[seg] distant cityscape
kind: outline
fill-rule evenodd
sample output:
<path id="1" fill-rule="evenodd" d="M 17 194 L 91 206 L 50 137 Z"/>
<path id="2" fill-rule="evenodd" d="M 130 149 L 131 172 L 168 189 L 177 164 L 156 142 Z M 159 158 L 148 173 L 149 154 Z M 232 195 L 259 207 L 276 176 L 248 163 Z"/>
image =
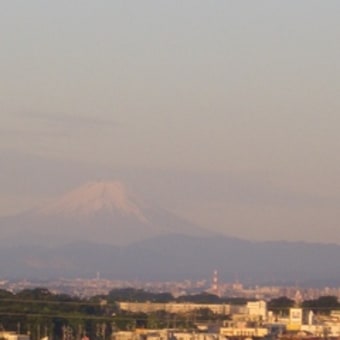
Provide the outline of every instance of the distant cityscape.
<path id="1" fill-rule="evenodd" d="M 4 289 L 15 293 L 25 289 L 33 289 L 37 287 L 44 287 L 57 294 L 67 294 L 84 298 L 89 298 L 97 295 L 108 294 L 112 289 L 127 288 L 140 289 L 154 293 L 161 293 L 165 292 L 170 293 L 175 297 L 206 292 L 222 297 L 238 297 L 248 299 L 259 299 L 268 300 L 282 296 L 292 299 L 297 302 L 305 300 L 317 299 L 321 296 L 331 295 L 340 298 L 340 287 L 301 287 L 297 284 L 293 286 L 282 285 L 257 285 L 251 286 L 238 281 L 232 282 L 219 282 L 215 271 L 214 275 L 211 279 L 175 281 L 149 281 L 111 280 L 100 277 L 99 272 L 95 278 L 79 278 L 69 279 L 63 278 L 45 281 L 41 280 L 34 281 L 25 279 L 12 280 L 0 279 L 0 289 Z"/>

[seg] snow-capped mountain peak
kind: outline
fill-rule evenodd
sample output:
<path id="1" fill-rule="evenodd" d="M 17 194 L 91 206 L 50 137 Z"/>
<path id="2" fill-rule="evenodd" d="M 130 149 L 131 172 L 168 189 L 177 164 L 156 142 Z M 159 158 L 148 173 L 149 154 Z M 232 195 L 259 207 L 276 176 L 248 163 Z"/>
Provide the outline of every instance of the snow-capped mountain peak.
<path id="1" fill-rule="evenodd" d="M 124 184 L 118 181 L 98 181 L 94 182 L 90 182 L 65 194 L 60 198 L 47 205 L 38 211 L 39 213 L 44 215 L 87 216 L 103 212 L 110 213 L 118 213 L 123 216 L 130 216 L 136 218 L 142 222 L 146 222 L 147 220 L 141 209 L 136 202 L 136 199 L 127 190 Z"/>

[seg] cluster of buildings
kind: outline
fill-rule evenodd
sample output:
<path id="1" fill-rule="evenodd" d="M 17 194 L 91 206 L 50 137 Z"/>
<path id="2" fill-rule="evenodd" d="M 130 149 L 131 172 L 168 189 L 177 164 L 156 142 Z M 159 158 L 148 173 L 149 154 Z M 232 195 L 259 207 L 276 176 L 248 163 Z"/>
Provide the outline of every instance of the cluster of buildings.
<path id="1" fill-rule="evenodd" d="M 329 315 L 316 315 L 310 310 L 305 310 L 301 308 L 289 308 L 287 316 L 267 310 L 267 305 L 264 300 L 248 302 L 244 305 L 216 304 L 174 303 L 157 303 L 147 302 L 143 303 L 131 302 L 118 302 L 118 308 L 122 311 L 136 313 L 153 313 L 161 311 L 186 315 L 201 309 L 208 309 L 213 313 L 223 316 L 219 321 L 209 321 L 196 323 L 194 329 L 181 330 L 177 329 L 164 329 L 158 330 L 152 329 L 138 328 L 128 331 L 116 331 L 113 335 L 113 340 L 228 340 L 273 339 L 291 340 L 292 339 L 329 339 L 340 339 L 340 311 L 333 310 Z"/>
<path id="2" fill-rule="evenodd" d="M 152 281 L 148 282 L 121 280 L 111 280 L 102 278 L 98 272 L 94 278 L 81 278 L 67 279 L 63 278 L 54 280 L 44 281 L 19 280 L 15 281 L 4 280 L 0 280 L 0 289 L 5 289 L 13 292 L 17 292 L 24 289 L 29 289 L 37 287 L 44 287 L 55 293 L 63 293 L 84 298 L 99 295 L 107 295 L 112 289 L 125 288 L 130 287 L 156 293 L 169 292 L 175 297 L 208 291 L 219 296 L 240 297 L 248 299 L 269 300 L 281 296 L 285 296 L 294 300 L 298 297 L 302 300 L 309 300 L 316 299 L 321 296 L 330 295 L 340 298 L 340 287 L 327 287 L 317 288 L 292 286 L 266 285 L 245 285 L 240 282 L 226 283 L 216 281 L 217 276 L 214 276 L 212 280 L 199 280 L 169 281 Z"/>
<path id="3" fill-rule="evenodd" d="M 160 312 L 168 313 L 172 315 L 190 317 L 203 310 L 209 310 L 211 314 L 218 317 L 207 320 L 198 320 L 191 318 L 190 326 L 178 328 L 173 326 L 161 329 L 155 329 L 155 327 L 137 326 L 124 330 L 114 329 L 110 337 L 111 340 L 262 340 L 332 340 L 340 340 L 340 310 L 334 310 L 327 314 L 314 314 L 312 310 L 303 309 L 299 307 L 290 308 L 284 311 L 268 311 L 267 304 L 264 300 L 256 300 L 240 305 L 233 304 L 193 303 L 187 302 L 183 303 L 173 302 L 164 303 L 144 302 L 117 302 L 116 306 L 119 311 L 119 315 L 132 315 L 136 313 L 142 313 L 148 315 L 156 314 Z M 10 332 L 0 331 L 0 340 L 29 340 L 29 336 Z M 84 340 L 91 340 L 84 336 Z"/>
<path id="4" fill-rule="evenodd" d="M 43 285 L 54 293 L 64 293 L 75 296 L 90 297 L 95 295 L 108 294 L 111 289 L 129 287 L 141 289 L 155 293 L 169 292 L 175 296 L 194 294 L 204 290 L 220 296 L 239 297 L 246 298 L 249 302 L 242 305 L 236 305 L 224 303 L 207 304 L 171 302 L 164 303 L 144 302 L 117 302 L 116 308 L 121 312 L 150 314 L 162 312 L 174 315 L 190 316 L 201 310 L 208 310 L 219 317 L 213 320 L 194 322 L 194 327 L 183 329 L 174 327 L 162 329 L 153 329 L 133 327 L 129 330 L 115 330 L 112 334 L 112 340 L 242 340 L 265 339 L 279 339 L 283 340 L 302 339 L 311 340 L 322 339 L 326 340 L 333 339 L 340 340 L 340 311 L 334 310 L 328 315 L 315 315 L 311 310 L 307 310 L 297 307 L 291 308 L 284 314 L 268 310 L 266 301 L 282 296 L 285 296 L 295 301 L 298 307 L 303 300 L 317 299 L 321 296 L 330 295 L 340 298 L 340 288 L 307 288 L 271 286 L 263 286 L 245 287 L 239 282 L 228 284 L 222 284 L 217 281 L 217 272 L 211 284 L 204 280 L 199 281 L 167 282 L 134 282 L 102 279 L 99 275 L 90 279 L 75 279 L 71 280 L 63 279 L 40 283 L 25 280 L 21 281 L 0 280 L 0 288 L 14 292 Z M 29 340 L 29 336 L 8 332 L 0 332 L 0 340 Z"/>

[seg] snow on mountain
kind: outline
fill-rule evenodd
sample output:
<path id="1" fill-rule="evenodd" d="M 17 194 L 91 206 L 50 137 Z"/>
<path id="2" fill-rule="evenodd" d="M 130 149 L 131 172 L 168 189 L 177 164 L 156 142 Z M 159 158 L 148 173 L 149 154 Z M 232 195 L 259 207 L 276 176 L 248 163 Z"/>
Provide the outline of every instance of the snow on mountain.
<path id="1" fill-rule="evenodd" d="M 212 234 L 168 211 L 154 206 L 146 205 L 137 200 L 134 194 L 130 193 L 122 182 L 116 181 L 99 181 L 88 183 L 67 193 L 41 208 L 16 216 L 0 219 L 0 225 L 3 231 L 0 236 L 0 244 L 27 245 L 45 244 L 52 246 L 77 242 L 93 242 L 98 244 L 125 245 L 161 235 L 174 234 L 204 236 Z"/>
<path id="2" fill-rule="evenodd" d="M 141 222 L 146 223 L 147 219 L 144 215 L 140 207 L 137 205 L 136 200 L 127 190 L 124 184 L 118 181 L 111 181 L 109 182 L 100 181 L 96 182 L 91 182 L 73 190 L 65 195 L 44 207 L 38 210 L 38 213 L 45 215 L 76 216 L 88 216 L 104 212 L 111 213 L 117 213 L 123 216 L 127 216 L 134 217 Z"/>

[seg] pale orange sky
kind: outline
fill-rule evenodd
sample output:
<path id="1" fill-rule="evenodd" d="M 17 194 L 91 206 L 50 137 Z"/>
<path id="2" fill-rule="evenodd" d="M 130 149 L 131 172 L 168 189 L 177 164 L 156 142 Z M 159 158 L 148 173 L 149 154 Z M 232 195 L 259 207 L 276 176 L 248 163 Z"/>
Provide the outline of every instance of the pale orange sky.
<path id="1" fill-rule="evenodd" d="M 339 220 L 340 186 L 339 176 L 340 74 L 340 5 L 338 1 L 213 1 L 125 1 L 77 2 L 59 1 L 51 4 L 41 1 L 20 2 L 13 0 L 3 5 L 0 14 L 1 43 L 0 66 L 1 77 L 0 86 L 0 214 L 4 215 L 32 207 L 80 184 L 98 178 L 123 180 L 143 196 L 209 228 L 252 239 L 280 239 L 340 242 Z"/>

